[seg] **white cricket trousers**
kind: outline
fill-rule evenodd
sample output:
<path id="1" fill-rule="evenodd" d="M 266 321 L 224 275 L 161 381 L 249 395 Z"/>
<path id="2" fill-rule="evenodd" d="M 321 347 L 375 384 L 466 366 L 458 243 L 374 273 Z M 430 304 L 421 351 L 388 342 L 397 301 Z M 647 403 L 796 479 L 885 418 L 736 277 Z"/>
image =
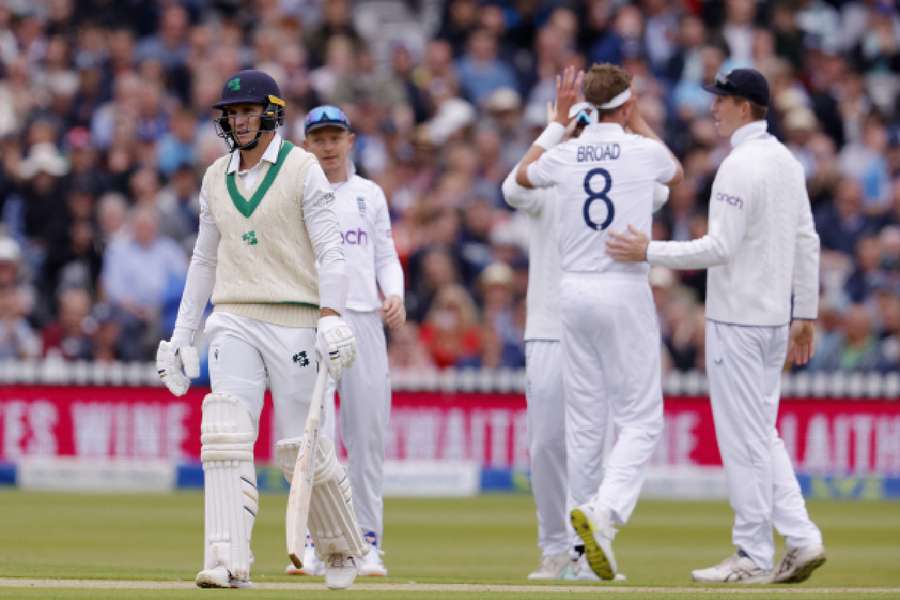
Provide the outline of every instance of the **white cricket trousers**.
<path id="1" fill-rule="evenodd" d="M 772 569 L 774 555 L 773 526 L 784 536 L 788 547 L 802 547 L 823 542 L 820 531 L 810 519 L 788 455 L 776 429 L 776 422 L 780 393 L 781 372 L 786 356 L 789 330 L 787 325 L 776 327 L 739 326 L 706 320 L 706 364 L 717 440 L 727 477 L 730 503 L 735 515 L 732 534 L 733 544 L 740 548 L 762 569 Z"/>
<path id="2" fill-rule="evenodd" d="M 357 346 L 356 358 L 352 366 L 344 371 L 337 385 L 341 403 L 339 416 L 342 440 L 348 452 L 348 472 L 353 494 L 353 502 L 359 526 L 364 532 L 375 531 L 380 546 L 383 533 L 383 472 L 385 440 L 391 405 L 391 394 L 386 344 L 382 319 L 379 313 L 346 310 L 343 317 L 353 331 Z"/>
<path id="3" fill-rule="evenodd" d="M 602 480 L 589 502 L 596 511 L 609 510 L 614 521 L 619 524 L 626 523 L 635 507 L 646 473 L 646 467 L 662 434 L 663 424 L 660 360 L 660 334 L 650 287 L 646 276 L 611 274 L 564 273 L 561 284 L 563 375 L 567 404 L 572 408 L 574 429 L 566 432 L 571 444 L 580 448 L 580 454 L 569 454 L 569 478 L 589 478 L 591 473 L 603 468 Z M 612 417 L 618 436 L 604 465 L 604 441 L 608 434 L 607 415 Z M 581 504 L 577 481 L 570 482 L 574 501 Z"/>
<path id="4" fill-rule="evenodd" d="M 252 417 L 257 432 L 267 384 L 272 393 L 274 409 L 274 427 L 275 441 L 302 436 L 316 376 L 315 328 L 296 328 L 280 326 L 250 318 L 215 311 L 206 321 L 205 333 L 209 340 L 208 360 L 212 392 L 230 395 L 240 399 Z"/>
<path id="5" fill-rule="evenodd" d="M 526 340 L 526 378 L 527 428 L 531 475 L 531 486 L 535 500 L 538 526 L 538 544 L 544 557 L 568 551 L 571 544 L 567 514 L 567 479 L 565 411 L 565 401 L 562 383 L 560 342 L 551 340 Z"/>

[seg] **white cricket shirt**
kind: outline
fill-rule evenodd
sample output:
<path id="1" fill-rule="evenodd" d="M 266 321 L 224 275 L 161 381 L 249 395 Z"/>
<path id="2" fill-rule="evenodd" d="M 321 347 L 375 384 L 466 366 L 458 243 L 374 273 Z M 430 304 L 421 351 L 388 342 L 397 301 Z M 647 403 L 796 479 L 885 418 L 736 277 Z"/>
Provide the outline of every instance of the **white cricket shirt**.
<path id="1" fill-rule="evenodd" d="M 525 341 L 544 340 L 559 341 L 561 332 L 561 320 L 559 312 L 559 294 L 561 274 L 558 243 L 558 203 L 554 197 L 555 193 L 552 188 L 527 189 L 515 183 L 515 175 L 518 168 L 518 163 L 502 185 L 503 196 L 509 205 L 525 212 L 529 218 L 529 242 L 528 253 L 529 259 L 528 286 L 526 300 L 526 318 Z"/>
<path id="2" fill-rule="evenodd" d="M 404 277 L 392 236 L 391 223 L 386 198 L 380 186 L 369 180 L 354 174 L 347 181 L 330 184 L 336 198 L 335 209 L 337 214 L 346 264 L 345 268 L 349 283 L 346 308 L 360 312 L 378 311 L 383 305 L 378 293 L 379 287 L 385 297 L 395 295 L 404 298 Z"/>
<path id="3" fill-rule="evenodd" d="M 594 123 L 586 127 L 581 135 L 550 149 L 528 168 L 528 180 L 537 188 L 554 186 L 558 203 L 559 248 L 562 270 L 568 272 L 614 273 L 646 276 L 649 270 L 647 263 L 626 263 L 613 260 L 606 252 L 607 232 L 611 229 L 622 231 L 630 224 L 650 236 L 655 182 L 666 183 L 674 177 L 677 167 L 668 150 L 659 141 L 625 132 L 620 125 L 612 123 Z"/>
<path id="4" fill-rule="evenodd" d="M 802 166 L 785 146 L 766 132 L 766 121 L 756 121 L 739 128 L 731 137 L 732 150 L 719 167 L 711 192 L 708 234 L 699 239 L 685 242 L 650 242 L 647 252 L 648 263 L 683 269 L 709 268 L 707 278 L 706 318 L 716 321 L 749 326 L 780 326 L 789 323 L 792 314 L 795 318 L 815 319 L 818 310 L 819 239 L 814 227 Z"/>

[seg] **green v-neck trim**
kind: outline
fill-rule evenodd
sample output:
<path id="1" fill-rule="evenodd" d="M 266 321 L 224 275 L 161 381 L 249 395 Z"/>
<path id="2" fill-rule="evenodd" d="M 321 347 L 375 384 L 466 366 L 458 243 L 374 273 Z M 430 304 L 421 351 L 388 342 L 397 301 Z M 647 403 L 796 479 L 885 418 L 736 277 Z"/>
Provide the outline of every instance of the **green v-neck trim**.
<path id="1" fill-rule="evenodd" d="M 248 200 L 240 193 L 235 182 L 235 170 L 226 175 L 226 186 L 231 199 L 236 209 L 247 218 L 249 218 L 261 202 L 263 198 L 274 181 L 282 166 L 287 155 L 294 146 L 291 142 L 284 140 L 280 149 L 275 163 L 270 166 L 264 178 L 251 198 Z"/>

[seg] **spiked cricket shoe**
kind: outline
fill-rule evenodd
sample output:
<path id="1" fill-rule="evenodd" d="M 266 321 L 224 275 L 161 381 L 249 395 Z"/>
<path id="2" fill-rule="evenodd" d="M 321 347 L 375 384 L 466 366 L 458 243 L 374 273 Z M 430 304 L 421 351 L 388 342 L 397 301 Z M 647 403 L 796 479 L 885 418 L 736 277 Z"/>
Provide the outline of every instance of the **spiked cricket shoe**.
<path id="1" fill-rule="evenodd" d="M 773 578 L 773 583 L 799 583 L 807 580 L 813 571 L 824 564 L 826 560 L 825 549 L 820 543 L 805 547 L 788 549 L 777 569 Z"/>
<path id="2" fill-rule="evenodd" d="M 569 564 L 562 574 L 561 579 L 565 580 L 603 582 L 591 569 L 587 562 L 586 556 L 582 554 L 577 559 L 569 560 Z M 622 573 L 616 573 L 613 581 L 618 582 L 622 582 L 627 581 L 627 577 Z"/>
<path id="3" fill-rule="evenodd" d="M 571 523 L 576 533 L 582 541 L 585 547 L 585 557 L 591 569 L 597 576 L 606 581 L 613 580 L 618 570 L 612 548 L 612 541 L 615 536 L 616 531 L 612 524 L 608 511 L 594 511 L 588 504 L 575 507 L 570 514 Z"/>
<path id="4" fill-rule="evenodd" d="M 760 583 L 770 583 L 772 579 L 772 572 L 758 567 L 743 551 L 739 551 L 713 567 L 691 571 L 693 580 L 698 582 L 741 583 L 749 584 Z"/>
<path id="5" fill-rule="evenodd" d="M 385 565 L 383 561 L 384 552 L 378 547 L 377 534 L 373 531 L 363 531 L 363 538 L 369 545 L 369 550 L 364 556 L 360 558 L 359 571 L 359 576 L 368 576 L 385 577 L 388 573 Z"/>
<path id="6" fill-rule="evenodd" d="M 571 561 L 568 552 L 563 552 L 558 554 L 546 555 L 542 557 L 538 568 L 527 576 L 527 580 L 550 580 L 561 579 L 568 566 Z"/>

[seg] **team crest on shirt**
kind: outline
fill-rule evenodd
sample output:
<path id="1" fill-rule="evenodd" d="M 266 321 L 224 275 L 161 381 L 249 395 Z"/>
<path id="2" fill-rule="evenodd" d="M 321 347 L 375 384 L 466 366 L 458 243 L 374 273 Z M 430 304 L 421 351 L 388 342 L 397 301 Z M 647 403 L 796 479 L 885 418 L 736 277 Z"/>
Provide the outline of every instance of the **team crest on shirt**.
<path id="1" fill-rule="evenodd" d="M 361 196 L 357 196 L 356 201 L 357 199 L 357 204 L 358 210 L 360 217 L 365 217 L 367 210 L 365 199 Z"/>
<path id="2" fill-rule="evenodd" d="M 302 367 L 305 367 L 311 364 L 306 351 L 301 351 L 295 354 L 294 354 L 292 358 L 293 362 L 298 364 Z"/>
<path id="3" fill-rule="evenodd" d="M 241 238 L 246 244 L 250 246 L 257 245 L 258 241 L 257 236 L 255 230 L 250 230 L 242 235 Z"/>

